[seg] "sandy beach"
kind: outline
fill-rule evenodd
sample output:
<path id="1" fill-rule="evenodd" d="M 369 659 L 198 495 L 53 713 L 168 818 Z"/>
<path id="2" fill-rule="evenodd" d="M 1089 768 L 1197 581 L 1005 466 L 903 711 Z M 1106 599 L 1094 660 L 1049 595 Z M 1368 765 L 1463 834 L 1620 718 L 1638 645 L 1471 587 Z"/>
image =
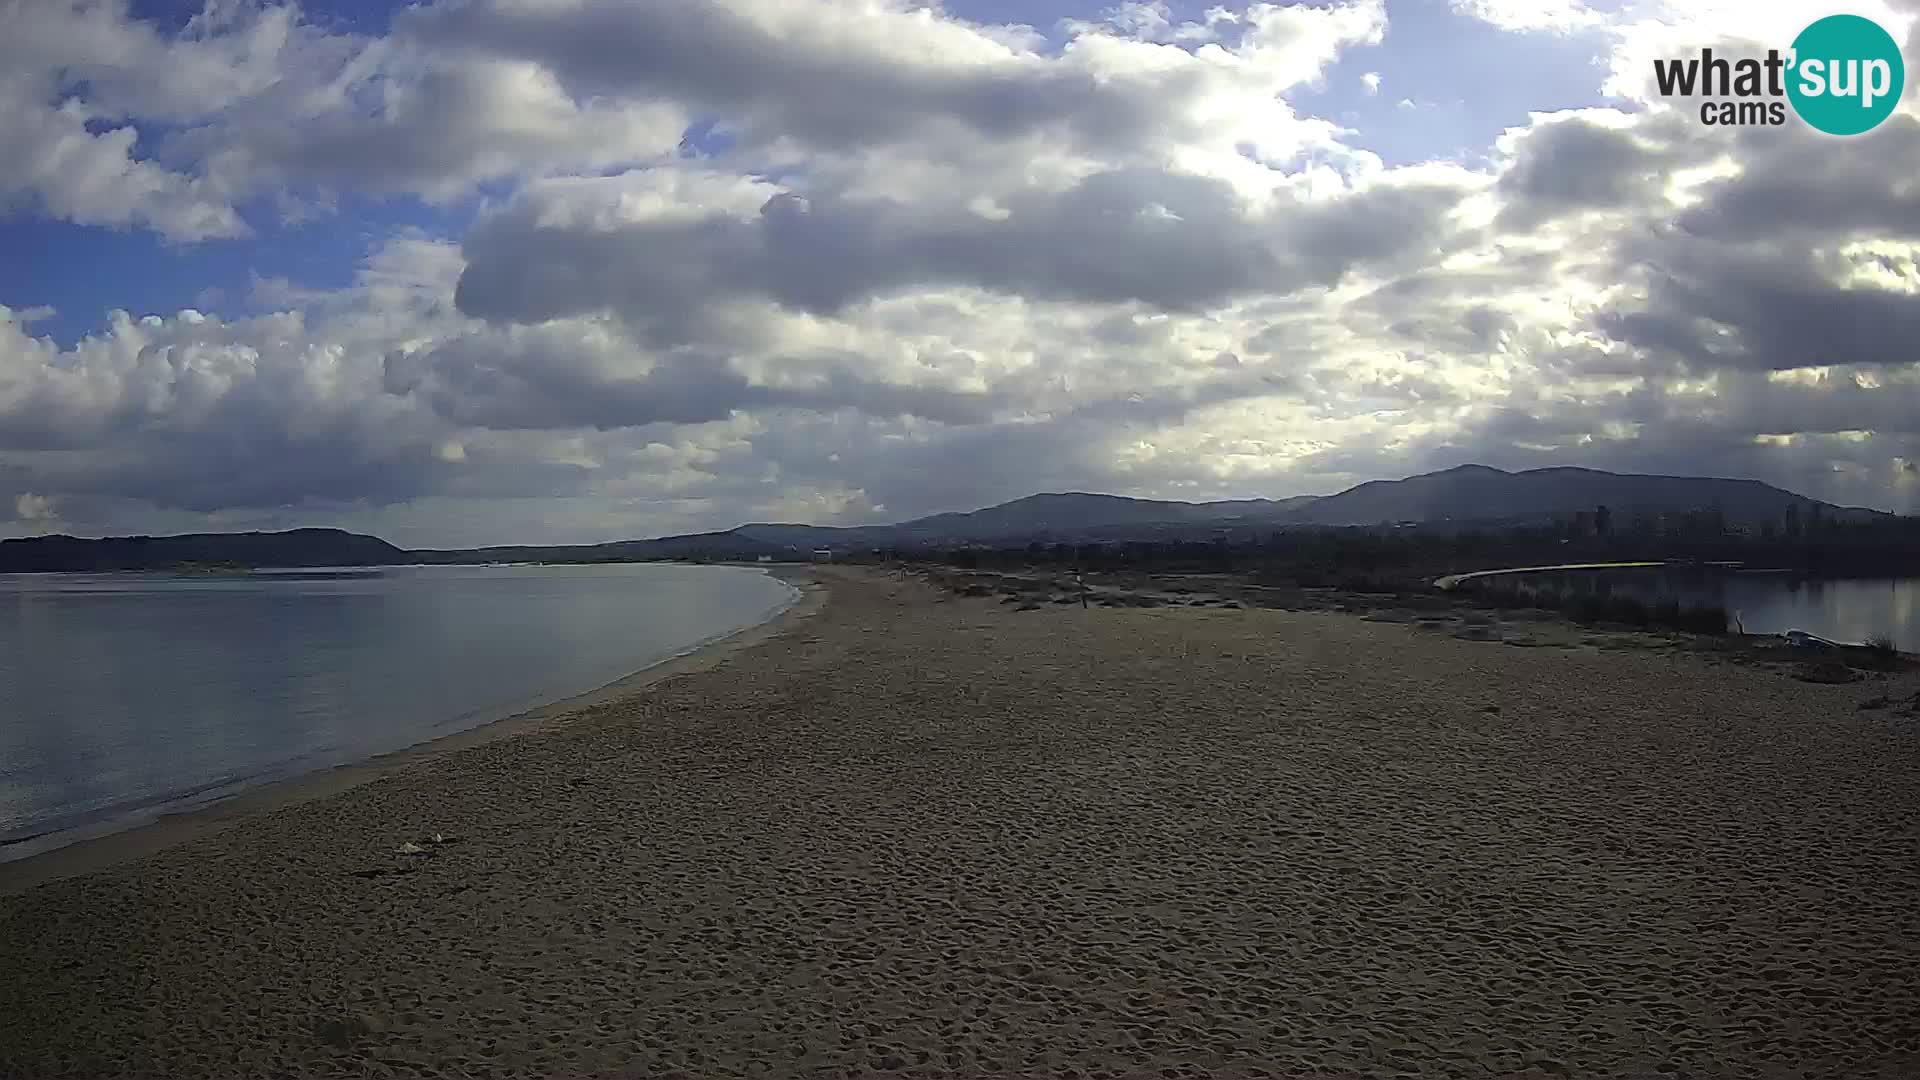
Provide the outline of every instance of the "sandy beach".
<path id="1" fill-rule="evenodd" d="M 1830 687 L 1669 652 L 1514 647 L 1337 614 L 1207 608 L 1018 610 L 993 598 L 961 599 L 882 572 L 826 569 L 809 602 L 773 627 L 571 708 L 301 791 L 284 790 L 188 828 L 1 869 L 0 1076 L 929 1076 L 1920 1077 L 1920 720 L 1861 702 L 1920 690 L 1914 675 Z"/>

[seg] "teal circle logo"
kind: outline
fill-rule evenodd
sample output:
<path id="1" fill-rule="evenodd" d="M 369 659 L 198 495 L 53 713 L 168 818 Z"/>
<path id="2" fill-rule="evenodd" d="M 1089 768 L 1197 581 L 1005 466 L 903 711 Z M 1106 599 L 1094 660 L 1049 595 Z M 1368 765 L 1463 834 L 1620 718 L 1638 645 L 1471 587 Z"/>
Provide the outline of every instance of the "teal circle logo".
<path id="1" fill-rule="evenodd" d="M 1796 112 L 1813 128 L 1831 135 L 1850 136 L 1872 130 L 1892 113 L 1904 91 L 1904 65 L 1899 45 L 1887 31 L 1869 19 L 1853 15 L 1833 15 L 1812 23 L 1794 40 L 1787 93 Z"/>

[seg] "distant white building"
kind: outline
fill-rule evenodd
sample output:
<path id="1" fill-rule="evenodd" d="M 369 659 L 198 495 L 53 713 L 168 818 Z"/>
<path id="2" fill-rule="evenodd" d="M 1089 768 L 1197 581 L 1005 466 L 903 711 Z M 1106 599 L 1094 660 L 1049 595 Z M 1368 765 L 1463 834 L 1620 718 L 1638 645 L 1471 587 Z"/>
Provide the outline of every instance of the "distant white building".
<path id="1" fill-rule="evenodd" d="M 812 555 L 813 561 L 820 562 L 830 562 L 833 558 L 833 553 L 831 549 L 823 547 L 814 549 Z"/>
<path id="2" fill-rule="evenodd" d="M 767 554 L 762 554 L 757 557 L 757 562 L 762 563 L 770 563 L 774 561 L 772 556 Z"/>

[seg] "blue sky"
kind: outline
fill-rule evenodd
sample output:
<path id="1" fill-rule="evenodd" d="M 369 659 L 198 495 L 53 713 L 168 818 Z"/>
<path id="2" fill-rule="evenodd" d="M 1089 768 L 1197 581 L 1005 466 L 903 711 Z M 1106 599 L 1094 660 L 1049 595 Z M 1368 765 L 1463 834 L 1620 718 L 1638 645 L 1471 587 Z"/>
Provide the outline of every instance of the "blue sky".
<path id="1" fill-rule="evenodd" d="M 13 308 L 52 307 L 57 314 L 35 323 L 35 330 L 68 344 L 83 334 L 99 330 L 109 309 L 120 308 L 136 315 L 172 313 L 187 308 L 236 316 L 255 312 L 254 285 L 259 279 L 283 279 L 306 289 L 335 289 L 348 285 L 367 254 L 398 228 L 422 228 L 439 235 L 458 235 L 472 217 L 474 206 L 432 207 L 412 198 L 352 197 L 320 219 L 281 225 L 270 212 L 252 214 L 256 234 L 242 239 L 178 244 L 148 232 L 15 217 L 0 225 L 0 248 L 15 254 L 0 262 L 0 293 Z"/>
<path id="2" fill-rule="evenodd" d="M 346 525 L 415 545 L 620 539 L 771 520 L 857 523 L 968 509 L 1047 489 L 1191 499 L 1306 494 L 1473 461 L 1756 477 L 1844 503 L 1920 510 L 1920 209 L 1911 196 L 1920 138 L 1912 97 L 1876 133 L 1836 142 L 1800 126 L 1721 131 L 1649 90 L 1650 58 L 1788 39 L 1824 8 L 1721 0 L 1324 0 L 1295 4 L 1133 4 L 951 0 L 942 12 L 857 0 L 427 0 L 407 6 L 316 0 L 295 10 L 263 0 L 38 0 L 0 10 L 0 369 L 0 535 Z M 1911 43 L 1916 0 L 1862 0 L 1862 12 Z M 1011 22 L 1045 35 L 1031 52 Z"/>
<path id="3" fill-rule="evenodd" d="M 72 224 L 17 211 L 0 220 L 0 249 L 16 254 L 0 262 L 0 297 L 13 309 L 51 307 L 55 314 L 34 323 L 35 332 L 67 345 L 102 327 L 109 309 L 168 315 L 187 307 L 236 318 L 264 309 L 253 300 L 256 279 L 284 279 L 309 290 L 348 285 L 358 265 L 383 238 L 404 227 L 447 238 L 461 236 L 483 203 L 479 195 L 431 205 L 415 196 L 345 193 L 307 219 L 285 222 L 268 199 L 243 205 L 253 236 L 176 244 L 147 231 Z M 1606 43 L 1598 34 L 1512 34 L 1480 21 L 1460 17 L 1435 0 L 1392 0 L 1387 6 L 1390 25 L 1381 43 L 1349 49 L 1329 68 L 1323 82 L 1293 95 L 1300 110 L 1364 132 L 1363 144 L 1391 165 L 1438 159 L 1484 162 L 1493 138 L 1506 128 L 1524 125 L 1530 113 L 1599 103 Z M 1031 3 L 1012 0 L 954 0 L 945 9 L 961 18 L 994 23 L 1024 23 L 1058 38 L 1061 20 L 1095 18 L 1109 7 L 1099 3 Z M 399 6 L 333 0 L 302 5 L 309 20 L 355 34 L 380 36 Z M 184 27 L 201 6 L 188 0 L 136 0 L 131 13 L 161 26 Z M 1214 3 L 1168 3 L 1170 20 L 1200 19 Z M 152 145 L 170 131 L 165 124 L 142 129 L 143 142 Z M 1383 73 L 1379 93 L 1367 94 L 1361 80 L 1369 72 Z M 707 150 L 716 145 L 699 130 L 689 133 L 690 145 Z"/>

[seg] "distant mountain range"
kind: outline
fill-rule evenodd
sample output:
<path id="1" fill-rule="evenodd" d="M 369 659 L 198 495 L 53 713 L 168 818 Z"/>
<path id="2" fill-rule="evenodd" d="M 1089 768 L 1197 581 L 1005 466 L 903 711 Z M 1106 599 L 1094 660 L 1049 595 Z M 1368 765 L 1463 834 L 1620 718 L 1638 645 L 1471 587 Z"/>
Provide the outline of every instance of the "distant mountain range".
<path id="1" fill-rule="evenodd" d="M 744 556 L 763 554 L 788 555 L 821 547 L 841 550 L 877 546 L 924 547 L 961 544 L 993 544 L 1230 538 L 1243 541 L 1277 529 L 1415 524 L 1427 526 L 1541 522 L 1606 505 L 1624 528 L 1634 516 L 1718 509 L 1729 524 L 1782 523 L 1792 507 L 1806 520 L 1817 511 L 1829 520 L 1842 521 L 1891 516 L 1875 510 L 1837 506 L 1752 480 L 1625 474 L 1578 468 L 1555 468 L 1510 472 L 1475 464 L 1398 480 L 1368 482 L 1333 495 L 1188 503 L 1081 493 L 1039 494 L 973 512 L 939 514 L 893 525 L 849 527 L 751 524 L 722 532 L 636 543 L 685 545 L 695 541 Z"/>
<path id="2" fill-rule="evenodd" d="M 0 572 L 101 571 L 166 568 L 185 565 L 254 567 L 289 566 L 331 567 L 399 564 L 409 561 L 407 552 L 379 538 L 333 529 L 313 528 L 273 533 L 224 533 L 82 539 L 66 536 L 50 536 L 0 541 Z"/>
<path id="3" fill-rule="evenodd" d="M 879 547 L 919 548 L 958 545 L 1230 538 L 1241 540 L 1288 528 L 1415 524 L 1429 526 L 1539 522 L 1606 505 L 1623 527 L 1634 517 L 1717 509 L 1730 524 L 1782 523 L 1791 509 L 1807 520 L 1816 513 L 1836 522 L 1889 516 L 1878 511 L 1832 505 L 1752 480 L 1624 474 L 1577 468 L 1554 468 L 1509 472 L 1477 464 L 1407 478 L 1365 483 L 1333 495 L 1188 503 L 1082 493 L 1039 494 L 967 513 L 944 513 L 891 525 L 840 527 L 754 523 L 719 532 L 589 545 L 496 547 L 444 550 L 403 550 L 376 538 L 330 529 L 303 529 L 289 532 L 83 539 L 59 536 L 0 541 L 0 572 L 147 569 L 193 564 L 256 566 L 326 566 L 539 561 L 583 562 L 683 558 L 749 559 L 802 557 L 819 548 L 842 551 Z"/>
<path id="4" fill-rule="evenodd" d="M 1607 505 L 1621 522 L 1635 514 L 1669 514 L 1718 508 L 1730 523 L 1749 525 L 1781 521 L 1791 507 L 1808 516 L 1815 507 L 1836 521 L 1889 516 L 1875 510 L 1835 506 L 1753 480 L 1615 473 L 1569 466 L 1510 472 L 1479 465 L 1466 465 L 1395 481 L 1372 481 L 1304 505 L 1292 519 L 1301 524 L 1354 525 L 1408 521 L 1424 523 L 1520 520 L 1550 518 Z"/>

